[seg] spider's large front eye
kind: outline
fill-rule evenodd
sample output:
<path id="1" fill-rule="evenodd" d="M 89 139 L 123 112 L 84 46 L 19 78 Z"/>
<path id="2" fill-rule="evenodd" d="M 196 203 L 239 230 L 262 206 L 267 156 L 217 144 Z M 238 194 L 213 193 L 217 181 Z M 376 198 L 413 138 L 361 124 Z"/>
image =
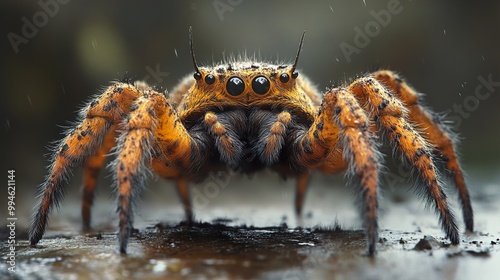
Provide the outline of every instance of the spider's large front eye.
<path id="1" fill-rule="evenodd" d="M 215 81 L 215 77 L 211 74 L 209 74 L 205 76 L 205 82 L 210 85 L 214 83 Z"/>
<path id="2" fill-rule="evenodd" d="M 231 77 L 228 81 L 226 85 L 226 89 L 229 94 L 233 96 L 237 96 L 243 93 L 244 89 L 245 89 L 245 85 L 243 81 L 243 80 L 238 77 Z"/>
<path id="3" fill-rule="evenodd" d="M 260 94 L 264 94 L 268 92 L 270 87 L 270 83 L 268 79 L 266 77 L 262 76 L 257 76 L 259 77 L 254 78 L 252 82 L 252 88 L 255 93 Z"/>

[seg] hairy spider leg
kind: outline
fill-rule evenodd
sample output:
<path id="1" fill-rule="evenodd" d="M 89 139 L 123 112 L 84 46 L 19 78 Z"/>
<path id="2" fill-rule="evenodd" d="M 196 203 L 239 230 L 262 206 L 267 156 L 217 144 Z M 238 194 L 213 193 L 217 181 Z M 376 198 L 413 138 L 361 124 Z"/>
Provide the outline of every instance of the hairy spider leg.
<path id="1" fill-rule="evenodd" d="M 90 230 L 91 226 L 91 209 L 93 202 L 95 189 L 97 182 L 97 178 L 106 161 L 106 158 L 111 149 L 115 146 L 115 125 L 113 125 L 105 137 L 102 144 L 93 155 L 88 157 L 83 164 L 83 174 L 82 197 L 82 206 L 81 210 L 83 229 L 86 231 Z"/>
<path id="2" fill-rule="evenodd" d="M 378 226 L 377 217 L 378 205 L 377 190 L 379 182 L 379 167 L 380 156 L 374 141 L 374 135 L 370 128 L 369 118 L 356 100 L 347 90 L 343 89 L 332 89 L 325 94 L 323 102 L 319 110 L 318 115 L 309 130 L 297 138 L 294 144 L 293 160 L 297 166 L 304 166 L 310 169 L 318 169 L 326 173 L 334 174 L 347 168 L 347 174 L 352 181 L 357 193 L 361 194 L 362 206 L 362 213 L 366 230 L 368 250 L 369 255 L 374 254 L 378 235 Z M 338 145 L 344 148 L 341 150 L 337 149 Z M 342 150 L 342 156 L 337 155 Z"/>
<path id="3" fill-rule="evenodd" d="M 455 150 L 454 138 L 453 134 L 440 117 L 421 104 L 420 95 L 405 82 L 395 73 L 391 71 L 384 70 L 375 72 L 372 75 L 394 93 L 394 95 L 402 101 L 405 107 L 409 109 L 409 119 L 423 130 L 422 136 L 432 145 L 434 156 L 443 161 L 444 165 L 437 164 L 437 167 L 444 167 L 441 173 L 453 180 L 458 191 L 462 207 L 462 213 L 467 231 L 473 232 L 473 211 L 468 190 L 460 163 Z"/>
<path id="4" fill-rule="evenodd" d="M 379 127 L 386 134 L 393 149 L 398 151 L 402 154 L 404 162 L 408 162 L 417 172 L 419 178 L 425 187 L 423 191 L 429 202 L 434 201 L 435 209 L 439 214 L 441 226 L 446 234 L 453 244 L 459 244 L 459 235 L 457 226 L 454 215 L 448 205 L 445 194 L 441 187 L 432 155 L 432 147 L 408 121 L 405 108 L 402 102 L 393 96 L 379 81 L 372 77 L 366 77 L 355 80 L 347 89 L 360 100 L 360 103 L 365 105 L 367 111 L 370 112 L 370 117 L 375 120 Z"/>
<path id="5" fill-rule="evenodd" d="M 144 185 L 149 165 L 155 173 L 164 178 L 177 179 L 178 183 L 191 174 L 198 172 L 197 168 L 207 161 L 208 155 L 203 152 L 203 147 L 196 138 L 192 138 L 180 121 L 178 115 L 162 94 L 152 91 L 137 99 L 133 105 L 134 109 L 130 114 L 123 132 L 118 141 L 117 148 L 118 155 L 115 161 L 118 204 L 117 211 L 119 215 L 119 245 L 121 254 L 126 252 L 129 237 L 133 228 L 133 209 L 141 190 Z"/>
<path id="6" fill-rule="evenodd" d="M 295 213 L 297 217 L 301 217 L 302 213 L 303 206 L 307 191 L 310 177 L 310 173 L 306 172 L 297 176 L 297 181 L 295 197 Z"/>
<path id="7" fill-rule="evenodd" d="M 48 215 L 54 204 L 57 208 L 63 196 L 63 185 L 67 180 L 71 169 L 80 165 L 101 146 L 106 135 L 112 126 L 120 122 L 130 108 L 131 103 L 141 94 L 132 84 L 117 83 L 107 88 L 104 93 L 98 96 L 86 106 L 80 115 L 80 120 L 74 128 L 69 130 L 66 136 L 58 145 L 55 150 L 49 170 L 49 174 L 45 181 L 39 188 L 39 200 L 34 213 L 30 227 L 29 234 L 30 244 L 35 245 L 41 239 L 44 233 L 48 219 Z"/>
<path id="8" fill-rule="evenodd" d="M 190 226 L 193 222 L 194 216 L 192 210 L 190 197 L 188 181 L 185 179 L 178 179 L 177 181 L 176 179 L 176 184 L 177 192 L 182 204 L 185 213 L 186 223 Z"/>

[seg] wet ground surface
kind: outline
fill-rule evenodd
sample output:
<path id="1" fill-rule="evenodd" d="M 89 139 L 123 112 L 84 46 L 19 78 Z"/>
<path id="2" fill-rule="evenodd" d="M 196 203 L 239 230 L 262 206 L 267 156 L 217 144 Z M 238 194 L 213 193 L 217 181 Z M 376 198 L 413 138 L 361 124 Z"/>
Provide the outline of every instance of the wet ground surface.
<path id="1" fill-rule="evenodd" d="M 116 219 L 111 199 L 101 194 L 95 203 L 93 224 L 95 229 L 89 233 L 79 232 L 80 223 L 78 194 L 68 195 L 59 213 L 52 214 L 50 227 L 39 245 L 33 248 L 28 245 L 25 229 L 17 230 L 16 274 L 8 273 L 5 256 L 8 251 L 5 241 L 1 245 L 0 278 L 17 279 L 332 279 L 498 279 L 500 259 L 500 178 L 496 175 L 487 177 L 480 175 L 470 180 L 477 188 L 472 191 L 476 217 L 476 232 L 469 234 L 462 233 L 460 246 L 451 246 L 438 227 L 437 219 L 408 188 L 386 189 L 383 193 L 379 240 L 375 257 L 366 256 L 366 241 L 351 194 L 345 187 L 332 187 L 328 177 L 313 180 L 306 202 L 304 219 L 295 219 L 292 205 L 294 190 L 293 182 L 279 183 L 277 179 L 267 179 L 262 184 L 262 178 L 246 179 L 231 178 L 231 182 L 216 193 L 205 193 L 203 184 L 193 188 L 196 223 L 189 228 L 182 223 L 182 211 L 172 188 L 154 188 L 146 193 L 135 221 L 136 231 L 131 239 L 127 257 L 117 252 Z M 450 200 L 455 201 L 456 195 L 452 194 Z M 333 183 L 342 185 L 342 179 Z"/>

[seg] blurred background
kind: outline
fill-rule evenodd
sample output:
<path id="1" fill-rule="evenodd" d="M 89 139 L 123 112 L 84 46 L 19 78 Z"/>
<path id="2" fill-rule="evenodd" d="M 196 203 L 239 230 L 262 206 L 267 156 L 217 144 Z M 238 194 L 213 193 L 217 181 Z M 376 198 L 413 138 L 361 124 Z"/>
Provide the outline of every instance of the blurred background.
<path id="1" fill-rule="evenodd" d="M 6 182 L 6 169 L 16 169 L 17 199 L 26 201 L 18 215 L 28 217 L 34 202 L 35 188 L 46 175 L 48 144 L 61 138 L 62 127 L 75 119 L 77 110 L 94 94 L 114 80 L 123 78 L 125 74 L 171 90 L 183 76 L 193 73 L 188 41 L 188 28 L 193 26 L 196 57 L 200 64 L 209 65 L 229 56 L 243 53 L 272 62 L 293 62 L 302 31 L 306 31 L 305 41 L 299 62 L 299 70 L 317 84 L 320 89 L 375 67 L 388 68 L 400 72 L 409 83 L 425 95 L 426 104 L 438 112 L 447 111 L 461 139 L 460 149 L 465 169 L 498 172 L 500 151 L 500 22 L 498 1 L 332 1 L 260 1 L 238 0 L 181 1 L 102 1 L 42 0 L 38 1 L 2 1 L 0 5 L 1 30 L 0 75 L 1 165 L 0 169 Z M 74 187 L 79 185 L 79 172 L 75 172 L 72 193 L 78 193 Z M 6 210 L 2 205 L 0 212 L 3 216 Z"/>

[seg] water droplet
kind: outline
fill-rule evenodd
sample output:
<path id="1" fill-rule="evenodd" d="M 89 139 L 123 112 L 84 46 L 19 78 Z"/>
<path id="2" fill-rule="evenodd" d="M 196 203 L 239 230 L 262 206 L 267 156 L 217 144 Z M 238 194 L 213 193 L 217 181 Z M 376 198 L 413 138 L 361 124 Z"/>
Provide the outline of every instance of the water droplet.
<path id="1" fill-rule="evenodd" d="M 178 54 L 176 48 L 174 48 L 174 52 L 177 59 L 178 58 Z"/>
<path id="2" fill-rule="evenodd" d="M 330 10 L 335 13 L 335 12 L 332 6 L 330 6 Z"/>
<path id="3" fill-rule="evenodd" d="M 31 99 L 29 95 L 27 95 L 27 98 L 31 106 L 32 108 L 33 106 Z"/>
<path id="4" fill-rule="evenodd" d="M 96 51 L 97 46 L 97 42 L 95 38 L 96 37 L 94 37 L 91 42 L 93 50 L 94 50 L 95 53 Z"/>
<path id="5" fill-rule="evenodd" d="M 446 31 L 447 30 L 443 29 L 443 32 L 446 37 Z"/>

